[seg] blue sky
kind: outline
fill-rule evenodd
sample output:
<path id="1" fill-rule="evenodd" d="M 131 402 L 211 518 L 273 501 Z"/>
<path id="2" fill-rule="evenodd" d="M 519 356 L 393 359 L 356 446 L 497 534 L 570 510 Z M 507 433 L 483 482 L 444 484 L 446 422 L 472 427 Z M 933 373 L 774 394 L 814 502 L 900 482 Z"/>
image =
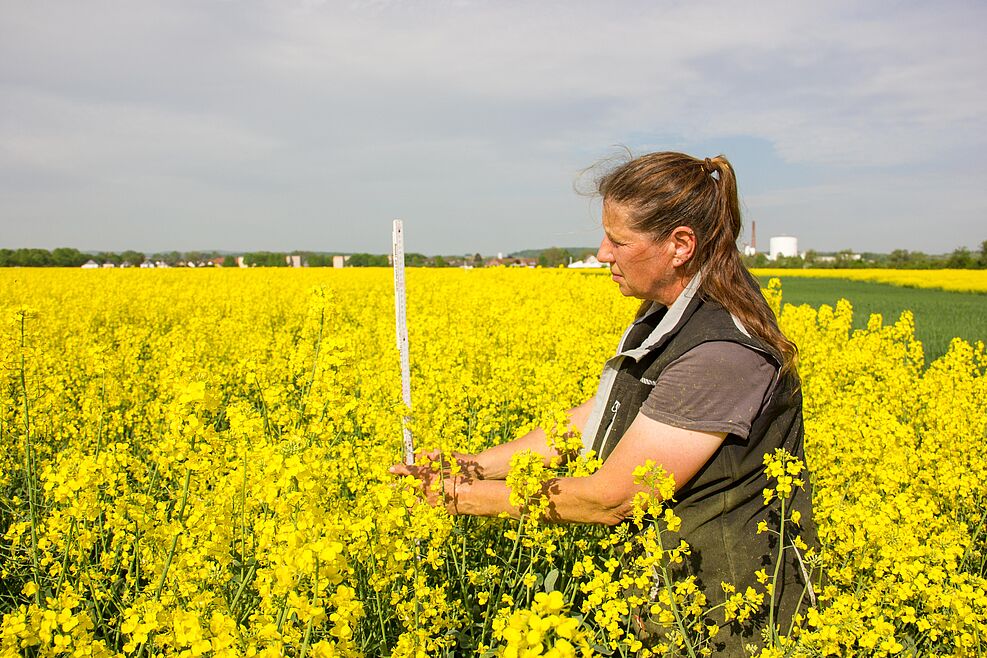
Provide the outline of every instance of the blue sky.
<path id="1" fill-rule="evenodd" d="M 600 237 L 598 203 L 572 191 L 582 170 L 619 151 L 681 150 L 698 156 L 726 154 L 738 172 L 746 226 L 756 220 L 760 248 L 773 235 L 795 235 L 801 249 L 879 251 L 901 248 L 939 253 L 987 240 L 987 173 L 979 158 L 987 151 L 987 4 L 980 2 L 643 2 L 379 1 L 357 2 L 197 0 L 46 2 L 0 1 L 0 247 L 166 250 L 307 250 L 387 252 L 392 218 L 404 219 L 408 250 L 442 254 L 507 252 L 528 247 L 595 245 Z"/>

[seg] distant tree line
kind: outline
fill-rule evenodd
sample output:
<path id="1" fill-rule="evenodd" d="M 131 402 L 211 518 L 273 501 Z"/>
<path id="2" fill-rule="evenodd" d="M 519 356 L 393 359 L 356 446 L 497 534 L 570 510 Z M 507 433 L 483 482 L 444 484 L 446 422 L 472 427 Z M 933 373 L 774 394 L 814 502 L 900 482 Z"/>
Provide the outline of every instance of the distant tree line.
<path id="1" fill-rule="evenodd" d="M 577 260 L 583 260 L 590 255 L 595 255 L 594 250 L 584 250 L 577 253 L 565 248 L 551 247 L 540 252 L 537 257 L 538 265 L 542 267 L 550 267 L 552 268 L 567 265 L 571 262 Z"/>
<path id="2" fill-rule="evenodd" d="M 972 251 L 964 247 L 958 248 L 948 255 L 942 256 L 929 255 L 922 252 L 897 249 L 888 254 L 872 253 L 866 252 L 857 254 L 848 249 L 832 254 L 824 254 L 811 250 L 807 251 L 804 255 L 792 257 L 780 256 L 773 260 L 763 253 L 743 257 L 746 267 L 859 269 L 874 268 L 905 269 L 987 269 L 987 239 L 981 243 L 979 251 Z"/>
<path id="3" fill-rule="evenodd" d="M 91 260 L 100 265 L 110 263 L 117 267 L 126 264 L 136 267 L 145 262 L 162 263 L 174 267 L 190 263 L 201 264 L 213 262 L 225 267 L 237 267 L 239 263 L 235 255 L 223 255 L 216 251 L 164 252 L 151 254 L 135 251 L 85 253 L 73 248 L 57 248 L 53 250 L 22 248 L 16 250 L 0 249 L 0 267 L 79 267 Z M 310 267 L 333 267 L 334 254 L 329 254 L 299 251 L 283 252 L 258 251 L 241 254 L 245 266 L 268 267 L 288 267 L 291 256 L 300 256 L 303 264 Z M 479 253 L 465 257 L 426 256 L 420 253 L 410 252 L 405 254 L 405 264 L 410 267 L 446 267 L 468 265 L 479 267 L 484 265 L 484 259 Z M 390 257 L 385 254 L 354 253 L 347 258 L 345 267 L 390 267 Z"/>
<path id="4" fill-rule="evenodd" d="M 789 257 L 780 256 L 772 261 L 763 253 L 742 257 L 747 267 L 809 268 L 987 269 L 987 239 L 976 252 L 961 246 L 945 256 L 928 255 L 922 252 L 898 249 L 886 254 L 864 252 L 859 254 L 847 249 L 830 255 L 810 250 L 801 256 Z M 0 267 L 79 267 L 91 259 L 99 264 L 110 263 L 116 266 L 127 264 L 137 266 L 146 261 L 174 266 L 214 262 L 226 267 L 238 267 L 237 257 L 213 251 L 161 252 L 150 255 L 137 251 L 85 253 L 73 248 L 39 249 L 21 248 L 17 249 L 0 249 Z M 290 256 L 300 256 L 303 264 L 310 267 L 332 267 L 334 255 L 302 251 L 286 252 L 257 251 L 242 254 L 244 265 L 264 267 L 288 267 Z M 469 256 L 427 256 L 420 253 L 410 252 L 405 254 L 405 264 L 410 267 L 456 267 L 463 266 L 482 267 L 486 261 L 480 253 Z M 584 250 L 577 254 L 565 248 L 552 247 L 538 252 L 537 261 L 541 267 L 557 267 L 592 254 L 592 250 Z M 390 263 L 387 254 L 354 253 L 347 258 L 345 267 L 387 267 Z"/>
<path id="5" fill-rule="evenodd" d="M 434 267 L 438 268 L 467 266 L 482 267 L 485 261 L 482 255 L 477 253 L 472 256 L 444 256 L 440 255 L 430 256 L 415 252 L 406 252 L 404 256 L 405 265 L 409 267 Z M 389 255 L 361 253 L 356 253 L 349 256 L 346 262 L 346 267 L 385 267 L 390 266 Z"/>
<path id="6" fill-rule="evenodd" d="M 102 252 L 95 254 L 84 253 L 74 248 L 57 248 L 50 251 L 43 249 L 21 248 L 16 250 L 6 249 L 0 249 L 0 267 L 78 267 L 90 260 L 101 263 L 110 262 L 117 265 L 127 262 L 137 266 L 145 260 L 145 254 L 131 250 L 120 252 Z"/>

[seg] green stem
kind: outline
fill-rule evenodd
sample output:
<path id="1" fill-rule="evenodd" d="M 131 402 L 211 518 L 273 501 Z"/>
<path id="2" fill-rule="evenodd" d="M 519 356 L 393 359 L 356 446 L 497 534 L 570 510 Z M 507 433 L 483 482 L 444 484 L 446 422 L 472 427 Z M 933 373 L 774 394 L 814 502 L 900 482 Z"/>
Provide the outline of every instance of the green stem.
<path id="1" fill-rule="evenodd" d="M 420 568 L 421 564 L 420 545 L 420 539 L 416 539 L 414 582 L 415 610 L 414 609 L 415 635 L 415 649 L 419 648 L 419 643 L 420 637 L 419 633 L 420 627 L 421 601 L 418 593 L 420 589 L 419 584 L 421 577 Z"/>
<path id="2" fill-rule="evenodd" d="M 386 626 L 383 614 L 383 608 L 384 604 L 381 598 L 381 594 L 376 586 L 371 586 L 373 593 L 378 622 L 380 627 L 381 635 L 381 646 L 386 645 L 387 634 L 386 631 Z M 380 535 L 376 517 L 372 517 L 370 537 L 372 544 L 378 544 Z M 378 571 L 378 564 L 376 556 L 371 553 L 369 557 L 369 563 L 373 579 L 376 583 Z"/>
<path id="3" fill-rule="evenodd" d="M 241 486 L 241 548 L 240 552 L 241 564 L 241 577 L 243 579 L 247 570 L 246 563 L 246 500 L 247 478 L 247 451 L 245 446 L 242 462 L 243 470 L 243 476 Z"/>
<path id="4" fill-rule="evenodd" d="M 673 612 L 676 622 L 678 628 L 690 658 L 696 658 L 696 652 L 688 636 L 684 621 L 675 598 L 674 590 L 672 586 L 670 574 L 668 569 L 663 562 L 661 568 L 662 576 L 666 590 L 669 596 L 669 604 Z M 662 534 L 659 528 L 657 535 L 658 542 L 664 556 L 665 551 L 662 540 Z"/>
<path id="5" fill-rule="evenodd" d="M 261 404 L 261 411 L 265 435 L 273 438 L 273 431 L 268 414 L 268 409 L 262 388 L 261 388 L 259 383 L 257 383 L 258 394 Z"/>
<path id="6" fill-rule="evenodd" d="M 316 342 L 313 359 L 312 372 L 303 397 L 302 411 L 304 414 L 304 402 L 307 398 L 314 384 L 319 358 L 324 330 L 325 320 L 325 308 L 324 303 L 320 310 L 319 332 Z"/>
<path id="7" fill-rule="evenodd" d="M 804 601 L 809 587 L 811 587 L 811 581 L 807 579 L 807 582 L 801 593 L 790 622 L 786 637 L 790 637 L 795 628 L 796 620 L 796 614 L 801 608 L 802 604 Z M 785 652 L 786 657 L 790 653 L 790 649 Z"/>
<path id="8" fill-rule="evenodd" d="M 484 616 L 485 618 L 483 630 L 481 636 L 481 642 L 487 645 L 487 640 L 488 632 L 492 630 L 492 623 L 494 616 L 491 608 L 499 601 L 502 594 L 503 586 L 507 579 L 506 574 L 507 569 L 513 566 L 515 557 L 521 541 L 522 531 L 526 517 L 523 506 L 520 512 L 515 540 L 509 557 L 505 562 L 505 572 L 504 577 L 498 580 L 492 593 L 487 603 L 487 612 Z M 518 569 L 514 569 L 515 575 Z"/>
<path id="9" fill-rule="evenodd" d="M 374 595 L 376 600 L 377 616 L 381 634 L 381 646 L 385 645 L 387 639 L 386 626 L 383 614 L 383 603 L 380 597 L 380 594 L 374 586 Z M 376 576 L 376 558 L 372 558 L 372 573 Z"/>
<path id="10" fill-rule="evenodd" d="M 243 594 L 247 585 L 252 579 L 256 569 L 256 568 L 253 564 L 246 573 L 246 577 L 244 577 L 230 605 L 231 609 L 235 610 L 240 598 Z"/>
<path id="11" fill-rule="evenodd" d="M 281 633 L 283 625 L 287 615 L 287 601 L 288 597 L 286 593 L 281 599 L 281 603 L 276 627 L 279 634 Z"/>
<path id="12" fill-rule="evenodd" d="M 134 596 L 136 599 L 140 585 L 140 573 L 141 569 L 140 550 L 141 531 L 139 525 L 135 532 L 133 548 L 134 554 L 133 558 L 134 568 L 133 585 L 134 583 Z"/>
<path id="13" fill-rule="evenodd" d="M 246 648 L 245 640 L 241 628 L 240 623 L 231 605 L 224 599 L 224 604 L 225 602 L 228 615 L 234 620 L 238 641 L 241 650 L 245 650 Z"/>
<path id="14" fill-rule="evenodd" d="M 76 526 L 76 521 L 73 517 L 71 520 L 68 537 L 65 545 L 64 554 L 58 581 L 55 588 L 56 593 L 60 590 L 61 586 L 64 581 L 67 569 L 69 553 L 74 537 Z"/>
<path id="15" fill-rule="evenodd" d="M 105 416 L 106 402 L 105 371 L 101 378 L 101 406 L 99 422 L 97 433 L 97 443 L 94 458 L 98 458 L 102 447 L 103 429 Z"/>
<path id="16" fill-rule="evenodd" d="M 769 625 L 770 639 L 776 648 L 780 648 L 780 644 L 777 630 L 775 626 L 776 596 L 778 592 L 778 578 L 783 558 L 783 554 L 785 547 L 786 498 L 780 497 L 781 508 L 780 510 L 781 518 L 779 532 L 779 542 L 778 553 L 771 580 L 772 586 L 769 608 Z"/>
<path id="17" fill-rule="evenodd" d="M 305 658 L 310 642 L 313 629 L 313 618 L 309 618 L 300 654 L 300 658 Z M 312 607 L 316 605 L 318 601 L 320 560 L 316 557 L 315 562 L 315 577 L 311 602 Z"/>
<path id="18" fill-rule="evenodd" d="M 40 571 L 38 560 L 37 513 L 35 498 L 34 467 L 32 456 L 33 449 L 30 439 L 30 408 L 26 383 L 26 361 L 24 352 L 26 348 L 26 336 L 25 327 L 26 313 L 19 313 L 20 321 L 20 380 L 23 398 L 24 430 L 24 453 L 29 512 L 31 524 L 31 541 L 32 577 L 37 587 L 35 594 L 35 601 L 37 605 L 41 606 L 41 594 Z"/>
<path id="19" fill-rule="evenodd" d="M 173 538 L 169 552 L 154 598 L 156 602 L 160 600 L 160 596 L 163 590 L 168 572 L 172 563 L 177 546 L 178 540 L 185 530 L 184 521 L 184 515 L 189 489 L 191 474 L 191 468 L 187 467 L 183 486 L 183 490 L 178 517 L 180 528 Z"/>
<path id="20" fill-rule="evenodd" d="M 973 550 L 980 542 L 981 533 L 983 534 L 985 517 L 982 517 L 976 527 L 974 532 L 970 533 L 972 538 L 968 547 L 960 563 L 959 568 L 962 571 L 966 565 Z M 982 570 L 979 575 L 983 575 Z"/>

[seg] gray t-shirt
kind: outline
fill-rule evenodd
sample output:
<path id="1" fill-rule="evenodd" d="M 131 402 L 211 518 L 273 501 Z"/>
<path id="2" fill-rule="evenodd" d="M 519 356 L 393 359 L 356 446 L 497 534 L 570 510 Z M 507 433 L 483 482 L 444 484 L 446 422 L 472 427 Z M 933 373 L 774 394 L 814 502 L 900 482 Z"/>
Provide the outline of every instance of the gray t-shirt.
<path id="1" fill-rule="evenodd" d="M 725 432 L 747 439 L 752 424 L 773 390 L 777 369 L 763 354 L 738 343 L 726 341 L 713 341 L 704 343 L 692 349 L 665 367 L 640 412 L 649 418 L 678 428 L 710 432 Z"/>

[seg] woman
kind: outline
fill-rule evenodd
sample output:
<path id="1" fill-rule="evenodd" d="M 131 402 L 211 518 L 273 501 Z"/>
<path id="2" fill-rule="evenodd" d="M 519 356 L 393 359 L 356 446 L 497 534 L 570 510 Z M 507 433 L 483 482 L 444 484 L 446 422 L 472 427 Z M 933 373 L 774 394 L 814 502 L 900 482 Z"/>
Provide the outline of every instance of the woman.
<path id="1" fill-rule="evenodd" d="M 755 584 L 755 571 L 767 567 L 771 573 L 778 552 L 776 536 L 757 532 L 758 522 L 767 516 L 761 491 L 767 486 L 763 456 L 780 447 L 803 460 L 802 402 L 795 367 L 796 347 L 783 336 L 757 285 L 742 264 L 736 244 L 741 228 L 736 178 L 725 156 L 703 160 L 668 151 L 635 158 L 604 175 L 597 183 L 603 202 L 604 237 L 596 257 L 608 265 L 622 293 L 643 300 L 638 316 L 625 333 L 615 356 L 606 363 L 596 397 L 568 412 L 571 423 L 582 432 L 584 446 L 603 458 L 602 467 L 590 477 L 553 479 L 547 488 L 551 521 L 619 524 L 631 513 L 633 496 L 644 487 L 634 484 L 633 470 L 650 458 L 674 476 L 677 491 L 671 504 L 682 521 L 680 533 L 692 548 L 691 566 L 712 604 L 724 600 L 720 582 L 733 583 L 739 592 Z M 540 429 L 475 455 L 455 455 L 465 469 L 455 477 L 445 474 L 446 507 L 454 514 L 495 515 L 505 512 L 517 516 L 504 481 L 512 454 L 527 448 L 544 455 L 547 464 L 554 454 Z M 811 592 L 801 553 L 794 549 L 782 565 L 775 593 L 783 633 L 806 588 Z M 815 541 L 809 493 L 797 491 L 789 506 L 801 514 L 801 539 L 812 545 Z M 740 627 L 718 636 L 730 654 L 744 655 Z M 425 467 L 394 466 L 392 473 L 417 475 L 427 485 L 432 472 Z M 435 505 L 439 494 L 424 486 Z"/>

